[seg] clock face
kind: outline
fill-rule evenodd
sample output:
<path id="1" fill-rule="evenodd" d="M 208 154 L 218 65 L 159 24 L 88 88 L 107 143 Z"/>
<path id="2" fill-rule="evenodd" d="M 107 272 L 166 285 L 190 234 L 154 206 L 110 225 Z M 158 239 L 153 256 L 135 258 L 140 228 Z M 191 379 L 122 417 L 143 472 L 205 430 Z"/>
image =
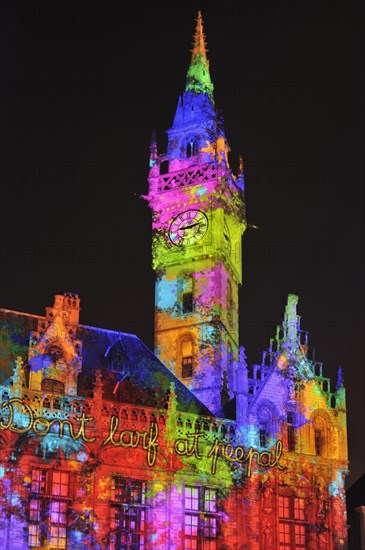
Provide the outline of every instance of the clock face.
<path id="1" fill-rule="evenodd" d="M 208 220 L 205 214 L 198 210 L 188 210 L 178 215 L 171 223 L 169 231 L 169 236 L 172 243 L 178 246 L 190 246 L 196 244 L 201 239 L 202 239 L 206 232 L 208 227 Z"/>

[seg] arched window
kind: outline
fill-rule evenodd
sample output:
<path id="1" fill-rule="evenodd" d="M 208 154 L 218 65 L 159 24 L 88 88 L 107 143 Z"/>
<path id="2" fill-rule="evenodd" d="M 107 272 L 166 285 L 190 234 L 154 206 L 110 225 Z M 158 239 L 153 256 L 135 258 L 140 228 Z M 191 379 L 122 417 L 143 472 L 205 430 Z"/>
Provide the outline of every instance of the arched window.
<path id="1" fill-rule="evenodd" d="M 198 153 L 198 144 L 196 140 L 194 139 L 192 140 L 190 140 L 187 144 L 186 152 L 186 156 L 189 158 L 197 155 Z"/>
<path id="2" fill-rule="evenodd" d="M 179 349 L 181 360 L 181 377 L 184 379 L 188 378 L 192 378 L 193 374 L 193 339 L 191 335 L 187 334 L 181 338 L 180 343 L 180 351 Z"/>
<path id="3" fill-rule="evenodd" d="M 275 406 L 269 400 L 265 399 L 259 403 L 257 411 L 257 416 L 259 429 L 258 440 L 259 446 L 263 448 L 267 448 L 272 444 L 271 438 L 275 435 L 277 427 L 275 418 L 276 419 L 278 415 Z"/>
<path id="4" fill-rule="evenodd" d="M 57 344 L 53 344 L 48 347 L 46 354 L 50 359 L 52 363 L 55 363 L 61 360 L 62 360 L 64 354 L 62 348 Z"/>
<path id="5" fill-rule="evenodd" d="M 315 428 L 314 431 L 314 441 L 315 453 L 317 456 L 321 456 L 323 452 L 323 430 L 319 428 Z"/>
<path id="6" fill-rule="evenodd" d="M 328 456 L 328 448 L 330 444 L 329 430 L 330 428 L 328 414 L 324 411 L 318 411 L 314 416 L 312 420 L 312 436 L 311 440 L 312 450 L 316 456 Z"/>

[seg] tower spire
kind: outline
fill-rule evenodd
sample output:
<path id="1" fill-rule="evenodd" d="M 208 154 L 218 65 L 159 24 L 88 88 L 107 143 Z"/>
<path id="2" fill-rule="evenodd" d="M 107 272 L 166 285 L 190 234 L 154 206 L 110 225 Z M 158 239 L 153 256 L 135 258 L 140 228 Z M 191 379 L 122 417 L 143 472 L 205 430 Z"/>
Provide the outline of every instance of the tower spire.
<path id="1" fill-rule="evenodd" d="M 197 54 L 201 54 L 203 56 L 207 59 L 206 52 L 207 52 L 206 48 L 205 35 L 203 29 L 203 25 L 202 14 L 200 10 L 198 12 L 198 16 L 196 20 L 197 23 L 194 38 L 192 54 L 193 59 Z"/>
<path id="2" fill-rule="evenodd" d="M 185 91 L 190 91 L 196 93 L 207 93 L 212 100 L 213 98 L 213 85 L 211 81 L 209 69 L 209 62 L 207 58 L 207 53 L 205 37 L 203 26 L 202 12 L 199 9 L 196 21 L 197 22 L 195 32 L 193 39 L 193 45 L 191 61 L 187 74 L 187 78 Z"/>

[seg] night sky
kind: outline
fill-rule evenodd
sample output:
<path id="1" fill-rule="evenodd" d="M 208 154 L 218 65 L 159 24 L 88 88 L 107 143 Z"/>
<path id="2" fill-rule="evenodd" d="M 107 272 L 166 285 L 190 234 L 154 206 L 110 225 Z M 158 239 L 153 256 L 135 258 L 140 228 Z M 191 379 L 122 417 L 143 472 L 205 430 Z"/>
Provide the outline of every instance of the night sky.
<path id="1" fill-rule="evenodd" d="M 37 314 L 53 303 L 53 294 L 71 291 L 81 295 L 81 323 L 134 333 L 153 349 L 154 277 L 151 266 L 151 215 L 140 195 L 147 193 L 148 151 L 152 129 L 156 129 L 161 153 L 166 143 L 164 131 L 171 126 L 178 99 L 184 88 L 197 10 L 203 11 L 216 104 L 224 112 L 226 134 L 231 147 L 230 162 L 236 172 L 239 152 L 244 156 L 248 222 L 260 229 L 248 229 L 243 240 L 244 282 L 240 292 L 241 344 L 245 344 L 250 364 L 258 362 L 283 315 L 287 293 L 298 293 L 302 328 L 310 330 L 310 344 L 316 348 L 316 359 L 324 362 L 324 373 L 335 381 L 337 365 L 343 366 L 347 393 L 350 466 L 349 487 L 364 471 L 364 399 L 363 195 L 362 137 L 363 133 L 362 80 L 361 2 L 320 1 L 244 2 L 214 0 L 198 3 L 79 2 L 1 3 L 1 25 L 1 222 L 0 307 Z"/>

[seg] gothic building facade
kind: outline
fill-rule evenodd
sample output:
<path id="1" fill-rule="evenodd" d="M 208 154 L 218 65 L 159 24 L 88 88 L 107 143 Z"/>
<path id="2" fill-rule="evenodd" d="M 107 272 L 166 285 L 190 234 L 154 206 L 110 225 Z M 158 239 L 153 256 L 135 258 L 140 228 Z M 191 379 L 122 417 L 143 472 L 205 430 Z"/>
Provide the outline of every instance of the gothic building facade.
<path id="1" fill-rule="evenodd" d="M 159 154 L 155 137 L 151 142 L 148 201 L 153 221 L 153 266 L 155 273 L 155 354 L 134 335 L 82 325 L 79 320 L 80 298 L 74 294 L 57 295 L 43 317 L 1 309 L 0 389 L 0 548 L 13 550 L 34 549 L 171 550 L 319 550 L 347 549 L 344 480 L 348 467 L 345 392 L 340 369 L 335 384 L 323 375 L 322 364 L 313 358 L 297 312 L 298 296 L 289 294 L 283 320 L 258 364 L 248 368 L 244 348 L 239 345 L 238 294 L 242 279 L 241 239 L 246 229 L 243 163 L 235 176 L 229 165 L 229 146 L 215 106 L 202 20 L 199 12 L 185 91 L 180 97 L 165 153 Z"/>

